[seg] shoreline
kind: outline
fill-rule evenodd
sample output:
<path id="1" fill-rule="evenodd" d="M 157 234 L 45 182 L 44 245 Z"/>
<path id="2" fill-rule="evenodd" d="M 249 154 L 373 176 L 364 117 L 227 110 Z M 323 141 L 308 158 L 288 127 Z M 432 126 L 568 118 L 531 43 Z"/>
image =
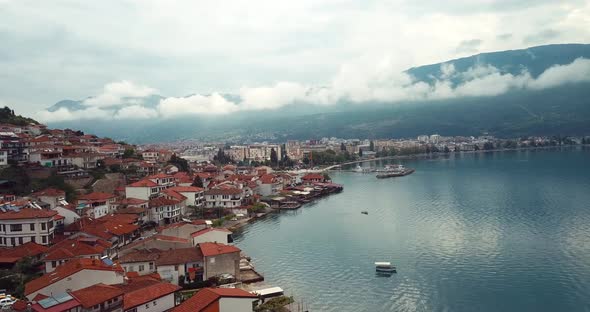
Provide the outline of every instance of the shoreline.
<path id="1" fill-rule="evenodd" d="M 400 159 L 415 159 L 438 158 L 442 156 L 458 155 L 463 154 L 477 154 L 497 152 L 517 151 L 528 150 L 545 150 L 566 148 L 585 147 L 590 147 L 590 144 L 578 144 L 580 145 L 554 146 L 532 147 L 524 147 L 509 149 L 498 149 L 486 150 L 468 151 L 464 151 L 456 152 L 452 151 L 448 153 L 440 152 L 428 154 L 397 155 L 380 157 L 368 159 L 359 160 L 332 165 L 325 168 L 320 169 L 319 171 L 338 171 L 337 167 L 367 162 L 377 161 L 381 160 Z"/>

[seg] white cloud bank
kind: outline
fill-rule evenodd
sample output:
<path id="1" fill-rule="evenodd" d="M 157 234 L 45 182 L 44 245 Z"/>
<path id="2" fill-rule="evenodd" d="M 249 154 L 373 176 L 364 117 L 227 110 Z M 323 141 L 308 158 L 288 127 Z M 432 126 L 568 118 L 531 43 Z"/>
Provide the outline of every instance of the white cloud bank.
<path id="1" fill-rule="evenodd" d="M 327 87 L 314 87 L 292 82 L 279 82 L 272 86 L 252 87 L 244 87 L 239 90 L 240 102 L 234 102 L 217 93 L 206 95 L 197 94 L 185 97 L 171 97 L 163 99 L 153 108 L 143 106 L 141 98 L 154 94 L 156 89 L 135 84 L 128 81 L 115 82 L 105 85 L 103 94 L 82 103 L 89 107 L 82 110 L 72 111 L 62 108 L 54 112 L 43 111 L 36 117 L 46 122 L 80 119 L 137 119 L 168 118 L 193 115 L 222 115 L 241 111 L 277 109 L 295 103 L 305 103 L 321 105 L 332 105 L 344 101 L 362 104 L 370 101 L 389 102 L 447 99 L 470 96 L 496 96 L 512 90 L 523 89 L 539 90 L 565 84 L 590 81 L 590 59 L 579 58 L 569 64 L 552 66 L 535 79 L 526 70 L 517 75 L 503 72 L 489 65 L 485 65 L 473 67 L 464 72 L 457 72 L 452 64 L 442 64 L 441 75 L 431 84 L 416 80 L 409 75 L 400 71 L 386 61 L 373 66 L 347 65 L 342 67 L 339 73 Z M 457 78 L 463 83 L 454 86 L 450 80 Z M 112 110 L 113 105 L 127 105 L 117 110 Z M 134 100 L 123 100 L 131 96 Z M 114 99 L 125 102 L 121 103 Z"/>
<path id="2" fill-rule="evenodd" d="M 129 97 L 136 98 L 145 97 L 157 93 L 157 90 L 146 86 L 137 85 L 132 82 L 125 80 L 121 81 L 106 84 L 103 89 L 103 92 L 98 96 L 89 98 L 83 101 L 83 104 L 87 106 L 102 107 L 107 107 L 115 105 L 129 105 L 138 104 L 133 101 L 126 101 L 125 99 Z"/>

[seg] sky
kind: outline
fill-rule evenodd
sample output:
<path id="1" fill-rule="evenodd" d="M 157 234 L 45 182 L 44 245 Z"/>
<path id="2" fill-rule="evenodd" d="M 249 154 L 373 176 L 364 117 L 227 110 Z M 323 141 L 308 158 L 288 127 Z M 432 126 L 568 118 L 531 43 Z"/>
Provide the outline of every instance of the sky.
<path id="1" fill-rule="evenodd" d="M 280 1 L 273 0 L 175 1 L 129 0 L 60 1 L 0 0 L 0 105 L 8 105 L 18 113 L 36 117 L 43 121 L 95 118 L 166 118 L 181 114 L 223 114 L 245 110 L 274 109 L 295 102 L 311 102 L 321 105 L 332 105 L 343 99 L 359 102 L 374 100 L 388 101 L 474 95 L 486 92 L 490 95 L 499 94 L 510 88 L 538 88 L 569 79 L 587 80 L 590 65 L 586 59 L 548 72 L 534 80 L 526 72 L 515 76 L 502 74 L 493 68 L 477 68 L 468 73 L 456 73 L 454 68 L 447 68 L 449 75 L 469 75 L 473 81 L 453 89 L 444 79 L 432 88 L 416 82 L 402 72 L 409 67 L 429 64 L 478 53 L 523 48 L 550 43 L 590 43 L 590 0 L 456 0 L 452 1 L 372 0 L 314 0 Z M 83 100 L 84 110 L 73 112 L 66 109 L 51 113 L 43 110 L 64 99 Z M 155 94 L 166 97 L 155 107 L 147 107 L 139 100 L 127 97 L 142 98 Z M 224 93 L 238 94 L 242 100 L 233 101 L 223 97 Z"/>

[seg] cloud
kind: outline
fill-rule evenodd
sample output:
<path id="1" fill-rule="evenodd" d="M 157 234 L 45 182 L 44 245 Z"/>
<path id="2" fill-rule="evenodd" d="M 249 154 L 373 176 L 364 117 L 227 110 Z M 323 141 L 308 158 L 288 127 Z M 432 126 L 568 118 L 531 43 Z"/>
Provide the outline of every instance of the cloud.
<path id="1" fill-rule="evenodd" d="M 185 97 L 169 97 L 161 100 L 155 108 L 147 107 L 140 103 L 117 108 L 101 106 L 90 107 L 84 110 L 72 112 L 62 108 L 54 112 L 43 111 L 38 117 L 42 121 L 53 121 L 83 119 L 134 119 L 167 118 L 196 115 L 220 115 L 244 111 L 276 109 L 296 103 L 304 103 L 320 105 L 335 105 L 342 102 L 356 103 L 362 105 L 371 102 L 390 102 L 447 99 L 451 98 L 485 96 L 496 96 L 513 90 L 524 89 L 538 90 L 570 83 L 590 81 L 590 59 L 579 58 L 569 64 L 552 66 L 535 79 L 525 70 L 518 74 L 507 73 L 487 64 L 478 65 L 459 72 L 452 63 L 442 63 L 440 70 L 441 74 L 431 84 L 421 81 L 417 81 L 407 73 L 399 71 L 395 62 L 389 58 L 368 67 L 364 62 L 344 65 L 328 85 L 320 87 L 307 86 L 292 82 L 280 82 L 270 86 L 244 87 L 239 90 L 239 97 L 225 97 L 218 93 L 207 95 L 197 94 Z M 143 90 L 154 90 L 145 86 Z M 148 92 L 133 94 L 137 96 Z"/>
<path id="2" fill-rule="evenodd" d="M 198 115 L 200 114 L 205 115 L 227 114 L 239 110 L 238 106 L 234 103 L 224 98 L 218 93 L 214 93 L 210 95 L 201 95 L 197 94 L 186 97 L 172 97 L 161 100 L 158 106 L 158 111 L 162 117 L 166 118 L 179 116 Z"/>
<path id="3" fill-rule="evenodd" d="M 586 82 L 590 81 L 590 59 L 579 58 L 570 64 L 564 65 L 556 65 L 551 67 L 544 72 L 535 80 L 530 83 L 529 87 L 533 89 L 543 89 L 557 86 L 568 83 Z"/>
<path id="4" fill-rule="evenodd" d="M 126 100 L 127 97 L 135 98 L 140 97 L 144 97 L 155 94 L 158 90 L 145 86 L 138 85 L 128 80 L 121 80 L 123 81 L 112 82 L 105 85 L 102 93 L 95 97 L 89 98 L 83 101 L 83 104 L 87 106 L 103 107 L 107 107 L 115 105 L 132 105 L 137 104 L 137 100 L 135 99 Z"/>
<path id="5" fill-rule="evenodd" d="M 113 117 L 113 111 L 99 108 L 97 107 L 91 107 L 83 110 L 71 111 L 66 108 L 61 108 L 53 112 L 45 110 L 38 112 L 35 117 L 39 120 L 45 122 L 55 122 L 64 121 L 79 120 L 102 119 L 108 119 Z"/>
<path id="6" fill-rule="evenodd" d="M 477 52 L 479 47 L 482 45 L 483 41 L 480 39 L 472 39 L 470 40 L 465 40 L 461 41 L 455 50 L 458 53 L 472 53 Z"/>
<path id="7" fill-rule="evenodd" d="M 559 31 L 551 29 L 547 29 L 531 34 L 530 34 L 524 37 L 523 42 L 523 43 L 528 44 L 533 44 L 546 43 L 550 41 L 559 37 L 560 33 Z"/>
<path id="8" fill-rule="evenodd" d="M 153 109 L 147 108 L 140 105 L 134 105 L 130 106 L 124 107 L 117 111 L 113 117 L 115 119 L 145 119 L 156 118 L 159 116 L 157 111 Z"/>
<path id="9" fill-rule="evenodd" d="M 260 109 L 275 109 L 281 107 L 299 100 L 304 100 L 308 89 L 300 84 L 291 82 L 279 82 L 273 86 L 267 87 L 241 88 L 239 92 L 241 99 L 242 97 L 241 109 L 251 110 Z"/>

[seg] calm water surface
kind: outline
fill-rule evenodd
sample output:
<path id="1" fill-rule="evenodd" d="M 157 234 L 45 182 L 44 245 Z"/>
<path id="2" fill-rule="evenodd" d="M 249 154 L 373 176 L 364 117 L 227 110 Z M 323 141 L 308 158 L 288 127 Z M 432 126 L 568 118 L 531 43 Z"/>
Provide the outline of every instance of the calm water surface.
<path id="1" fill-rule="evenodd" d="M 446 159 L 403 161 L 406 166 L 416 168 L 416 173 L 402 178 L 377 180 L 373 174 L 345 173 L 331 173 L 333 180 L 345 186 L 344 192 L 318 201 L 295 212 L 276 214 L 249 225 L 236 234 L 236 244 L 252 257 L 257 269 L 264 274 L 268 283 L 285 289 L 287 294 L 304 301 L 311 311 L 590 311 L 590 149 L 564 151 L 524 151 L 456 156 Z M 398 273 L 390 277 L 375 276 L 374 261 L 390 261 L 398 266 Z M 383 166 L 387 162 L 365 163 L 364 166 Z M 361 215 L 361 210 L 368 210 L 370 215 Z"/>

